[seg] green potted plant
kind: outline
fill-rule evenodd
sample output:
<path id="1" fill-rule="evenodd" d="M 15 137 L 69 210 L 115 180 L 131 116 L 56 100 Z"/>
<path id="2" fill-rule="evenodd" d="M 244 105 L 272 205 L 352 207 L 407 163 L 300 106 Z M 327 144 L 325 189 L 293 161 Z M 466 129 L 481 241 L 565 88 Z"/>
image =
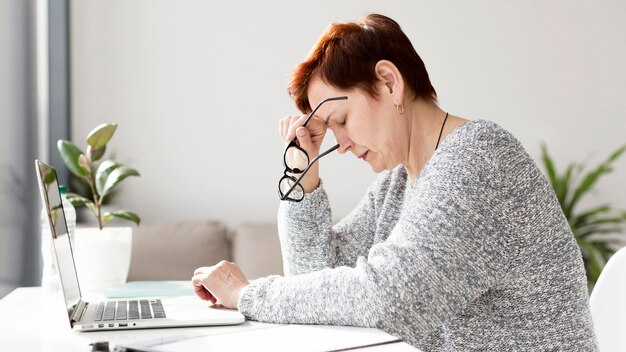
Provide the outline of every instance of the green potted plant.
<path id="1" fill-rule="evenodd" d="M 130 260 L 132 240 L 132 228 L 106 226 L 112 219 L 117 218 L 130 221 L 139 225 L 140 217 L 135 213 L 129 210 L 105 211 L 102 206 L 106 198 L 112 194 L 123 180 L 131 176 L 140 176 L 137 170 L 110 159 L 102 160 L 109 142 L 117 129 L 117 124 L 101 124 L 92 130 L 86 137 L 86 147 L 85 152 L 68 140 L 59 140 L 57 144 L 58 149 L 65 164 L 72 174 L 81 179 L 89 186 L 90 196 L 86 197 L 73 193 L 67 193 L 67 199 L 76 207 L 85 206 L 94 217 L 98 227 L 77 227 L 71 238 L 78 276 L 81 287 L 87 291 L 100 292 L 105 289 L 125 283 L 130 265 Z"/>
<path id="2" fill-rule="evenodd" d="M 89 186 L 91 193 L 91 200 L 74 193 L 68 193 L 67 198 L 75 207 L 86 206 L 95 218 L 101 230 L 107 222 L 115 218 L 122 218 L 140 224 L 140 216 L 129 210 L 122 210 L 106 212 L 102 212 L 102 205 L 105 198 L 111 194 L 121 181 L 130 176 L 141 176 L 136 170 L 112 160 L 101 160 L 106 150 L 107 145 L 117 128 L 117 124 L 102 124 L 90 132 L 86 137 L 87 146 L 85 152 L 81 151 L 75 144 L 66 140 L 59 140 L 57 144 L 58 149 L 64 162 L 72 174 L 84 180 Z"/>
<path id="3" fill-rule="evenodd" d="M 559 172 L 548 152 L 546 146 L 542 144 L 542 161 L 544 168 L 570 226 L 574 236 L 580 248 L 585 266 L 589 288 L 593 287 L 608 259 L 625 241 L 618 235 L 623 235 L 625 230 L 623 226 L 626 222 L 626 211 L 615 210 L 608 204 L 596 206 L 581 210 L 577 208 L 581 199 L 590 192 L 601 177 L 611 172 L 613 163 L 626 151 L 626 145 L 619 148 L 614 152 L 604 162 L 585 173 L 585 164 L 573 162 L 569 164 L 564 172 Z"/>

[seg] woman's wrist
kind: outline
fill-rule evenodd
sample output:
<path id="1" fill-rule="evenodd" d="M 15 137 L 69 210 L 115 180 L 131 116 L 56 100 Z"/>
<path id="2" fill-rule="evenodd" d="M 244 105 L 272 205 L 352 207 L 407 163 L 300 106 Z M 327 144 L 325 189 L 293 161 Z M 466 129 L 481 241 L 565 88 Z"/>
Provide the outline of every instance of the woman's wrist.
<path id="1" fill-rule="evenodd" d="M 312 182 L 310 186 L 303 186 L 305 194 L 311 193 L 313 192 L 319 187 L 320 181 L 319 176 L 316 181 Z"/>
<path id="2" fill-rule="evenodd" d="M 238 290 L 236 294 L 235 308 L 238 309 L 239 309 L 239 303 L 243 294 L 244 293 L 246 288 L 249 286 L 249 282 L 246 283 L 246 284 L 238 288 Z"/>
<path id="3" fill-rule="evenodd" d="M 317 164 L 316 164 L 311 166 L 311 167 L 305 176 L 300 182 L 303 188 L 305 193 L 310 193 L 316 190 L 320 184 L 319 171 Z"/>

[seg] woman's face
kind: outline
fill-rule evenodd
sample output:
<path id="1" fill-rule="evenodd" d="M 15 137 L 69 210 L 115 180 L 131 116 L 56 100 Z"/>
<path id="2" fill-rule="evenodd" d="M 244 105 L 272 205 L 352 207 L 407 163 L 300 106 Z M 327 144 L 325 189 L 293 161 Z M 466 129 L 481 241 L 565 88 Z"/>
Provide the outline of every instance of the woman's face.
<path id="1" fill-rule="evenodd" d="M 406 140 L 407 128 L 402 122 L 401 118 L 396 112 L 396 108 L 391 100 L 389 92 L 382 83 L 378 90 L 378 99 L 374 99 L 362 90 L 358 89 L 347 91 L 340 90 L 327 84 L 317 75 L 311 82 L 308 89 L 308 98 L 311 106 L 315 107 L 319 102 L 327 98 L 339 96 L 348 96 L 347 100 L 334 101 L 323 104 L 314 115 L 326 122 L 327 127 L 334 133 L 337 143 L 341 145 L 338 151 L 342 154 L 349 151 L 355 156 L 369 163 L 375 173 L 394 168 L 402 162 L 401 145 Z"/>

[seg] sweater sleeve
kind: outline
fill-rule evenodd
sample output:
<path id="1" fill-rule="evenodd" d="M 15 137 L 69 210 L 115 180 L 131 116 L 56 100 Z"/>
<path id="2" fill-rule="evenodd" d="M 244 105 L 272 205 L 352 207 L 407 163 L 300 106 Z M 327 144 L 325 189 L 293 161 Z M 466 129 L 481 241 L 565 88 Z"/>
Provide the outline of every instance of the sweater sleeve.
<path id="1" fill-rule="evenodd" d="M 256 280 L 243 290 L 239 303 L 239 310 L 250 319 L 280 323 L 324 324 L 375 327 L 400 335 L 410 325 L 414 330 L 409 334 L 424 337 L 489 289 L 506 271 L 509 242 L 500 221 L 502 194 L 498 181 L 500 176 L 492 156 L 481 147 L 464 145 L 440 155 L 427 165 L 405 204 L 399 219 L 386 241 L 373 245 L 366 256 L 359 258 L 355 267 L 340 266 L 288 277 L 273 276 Z"/>
<path id="2" fill-rule="evenodd" d="M 297 203 L 289 202 L 281 202 L 278 214 L 278 229 L 284 265 L 285 276 L 297 275 L 339 266 L 354 266 L 358 257 L 366 255 L 373 242 L 375 230 L 375 212 L 374 195 L 376 191 L 376 181 L 369 189 L 356 208 L 336 225 L 332 227 L 332 215 L 328 198 L 322 184 L 313 192 L 306 195 L 302 201 Z"/>

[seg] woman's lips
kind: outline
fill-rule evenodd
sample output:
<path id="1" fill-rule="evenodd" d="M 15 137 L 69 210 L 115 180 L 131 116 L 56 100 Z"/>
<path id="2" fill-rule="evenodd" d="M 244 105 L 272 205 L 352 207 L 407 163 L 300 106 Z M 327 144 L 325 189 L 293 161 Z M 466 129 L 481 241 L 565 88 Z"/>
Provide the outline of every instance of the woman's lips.
<path id="1" fill-rule="evenodd" d="M 359 158 L 365 160 L 368 153 L 368 151 L 366 151 L 366 152 L 359 156 Z"/>

